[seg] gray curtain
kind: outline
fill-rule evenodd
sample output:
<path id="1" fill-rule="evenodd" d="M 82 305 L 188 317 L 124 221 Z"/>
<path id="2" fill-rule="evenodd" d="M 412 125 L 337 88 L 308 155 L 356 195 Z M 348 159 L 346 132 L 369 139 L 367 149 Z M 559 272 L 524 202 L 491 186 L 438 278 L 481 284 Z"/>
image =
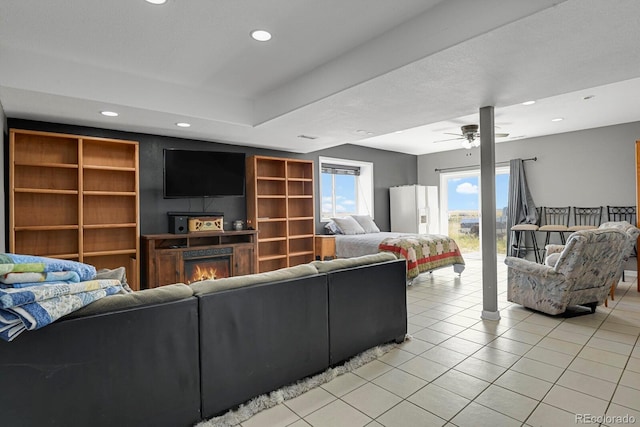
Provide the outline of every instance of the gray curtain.
<path id="1" fill-rule="evenodd" d="M 527 184 L 524 168 L 523 159 L 512 159 L 510 162 L 510 168 L 507 219 L 507 230 L 510 230 L 513 225 L 526 223 L 535 225 L 538 221 L 538 213 Z M 515 232 L 508 231 L 507 236 L 507 255 L 512 257 L 514 251 L 512 245 L 516 243 Z M 525 250 L 518 253 L 521 257 L 525 255 Z"/>

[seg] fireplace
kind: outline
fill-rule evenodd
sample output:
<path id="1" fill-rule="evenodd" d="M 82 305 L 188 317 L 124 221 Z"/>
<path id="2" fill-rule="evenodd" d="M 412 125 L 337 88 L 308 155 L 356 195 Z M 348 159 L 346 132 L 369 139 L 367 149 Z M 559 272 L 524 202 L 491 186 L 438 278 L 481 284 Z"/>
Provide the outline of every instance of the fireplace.
<path id="1" fill-rule="evenodd" d="M 183 253 L 184 267 L 184 275 L 185 283 L 189 284 L 201 280 L 218 279 L 232 276 L 231 267 L 231 262 L 232 248 L 215 248 L 217 249 L 187 251 Z"/>
<path id="2" fill-rule="evenodd" d="M 225 278 L 230 276 L 230 257 L 216 257 L 214 258 L 194 259 L 185 261 L 185 279 L 187 284 L 202 280 Z"/>

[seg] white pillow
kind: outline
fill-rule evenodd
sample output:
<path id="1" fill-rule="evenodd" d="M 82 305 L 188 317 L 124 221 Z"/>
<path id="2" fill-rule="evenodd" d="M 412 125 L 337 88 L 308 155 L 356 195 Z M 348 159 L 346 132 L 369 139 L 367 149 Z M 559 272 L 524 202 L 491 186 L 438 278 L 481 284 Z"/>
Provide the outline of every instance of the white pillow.
<path id="1" fill-rule="evenodd" d="M 332 219 L 341 231 L 341 234 L 349 235 L 360 234 L 365 234 L 365 231 L 359 223 L 353 218 L 349 216 L 344 217 L 336 217 Z"/>
<path id="2" fill-rule="evenodd" d="M 365 233 L 379 233 L 380 231 L 379 227 L 375 223 L 372 218 L 368 215 L 351 215 L 360 225 L 365 231 Z"/>
<path id="3" fill-rule="evenodd" d="M 326 233 L 331 235 L 338 234 L 342 234 L 341 231 L 337 225 L 334 221 L 330 220 L 324 227 L 326 231 Z"/>

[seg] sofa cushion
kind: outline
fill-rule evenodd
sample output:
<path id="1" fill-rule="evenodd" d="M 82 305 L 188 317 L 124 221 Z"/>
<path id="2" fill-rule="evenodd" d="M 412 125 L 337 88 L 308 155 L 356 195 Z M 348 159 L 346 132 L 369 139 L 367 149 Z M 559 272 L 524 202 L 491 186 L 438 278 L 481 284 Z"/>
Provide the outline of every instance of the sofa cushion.
<path id="1" fill-rule="evenodd" d="M 126 268 L 122 266 L 114 269 L 109 269 L 105 268 L 98 270 L 95 279 L 97 280 L 102 279 L 106 279 L 119 280 L 123 288 L 123 293 L 129 293 L 134 291 L 128 286 L 126 275 Z"/>
<path id="2" fill-rule="evenodd" d="M 325 261 L 314 261 L 310 263 L 317 268 L 318 273 L 324 273 L 336 270 L 376 263 L 394 260 L 398 258 L 390 252 L 382 252 L 376 254 L 366 255 L 358 257 L 337 259 Z"/>
<path id="3" fill-rule="evenodd" d="M 193 296 L 193 290 L 188 286 L 184 284 L 173 284 L 156 288 L 143 290 L 124 294 L 118 294 L 105 297 L 90 304 L 66 316 L 65 319 L 105 313 L 144 305 L 157 304 L 180 300 Z"/>
<path id="4" fill-rule="evenodd" d="M 212 280 L 206 280 L 195 282 L 190 285 L 194 292 L 194 295 L 198 296 L 235 288 L 264 283 L 281 281 L 291 279 L 318 274 L 317 268 L 310 264 L 300 265 L 262 273 L 231 277 Z"/>

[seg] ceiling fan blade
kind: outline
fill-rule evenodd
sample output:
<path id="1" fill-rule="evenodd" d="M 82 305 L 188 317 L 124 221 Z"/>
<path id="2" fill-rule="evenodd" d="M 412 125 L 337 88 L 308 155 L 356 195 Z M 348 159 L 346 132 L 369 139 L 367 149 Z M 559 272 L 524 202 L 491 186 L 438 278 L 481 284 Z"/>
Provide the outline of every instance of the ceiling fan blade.
<path id="1" fill-rule="evenodd" d="M 452 135 L 460 137 L 464 137 L 464 135 L 460 134 L 445 132 L 443 132 L 443 134 Z"/>
<path id="2" fill-rule="evenodd" d="M 509 133 L 496 133 L 493 135 L 497 138 L 504 138 L 509 136 Z M 480 137 L 479 133 L 478 136 L 479 137 Z"/>
<path id="3" fill-rule="evenodd" d="M 464 137 L 460 137 L 458 138 L 446 139 L 433 141 L 433 143 L 436 143 L 450 141 L 466 139 Z"/>

